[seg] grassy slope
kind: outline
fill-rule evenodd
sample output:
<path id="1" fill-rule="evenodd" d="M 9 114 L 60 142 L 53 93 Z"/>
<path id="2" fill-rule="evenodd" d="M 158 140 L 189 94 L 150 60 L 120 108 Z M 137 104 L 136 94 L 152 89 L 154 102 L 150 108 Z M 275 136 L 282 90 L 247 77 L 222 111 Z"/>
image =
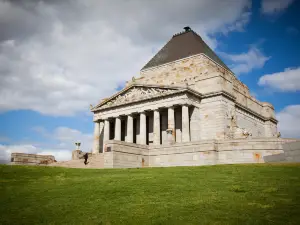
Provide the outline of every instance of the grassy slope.
<path id="1" fill-rule="evenodd" d="M 155 168 L 141 169 L 119 169 L 93 170 L 40 167 L 12 166 L 0 166 L 0 224 L 240 224 L 300 224 L 300 164 L 288 165 L 225 165 L 202 167 Z"/>

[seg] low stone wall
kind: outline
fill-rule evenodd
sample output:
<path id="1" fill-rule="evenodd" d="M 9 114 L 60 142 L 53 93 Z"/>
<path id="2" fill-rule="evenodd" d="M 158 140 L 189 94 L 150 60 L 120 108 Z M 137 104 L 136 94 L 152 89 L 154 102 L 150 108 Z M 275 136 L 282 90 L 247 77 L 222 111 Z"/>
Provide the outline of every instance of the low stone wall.
<path id="1" fill-rule="evenodd" d="M 12 153 L 11 156 L 11 164 L 14 165 L 47 165 L 51 163 L 55 162 L 55 160 L 54 156 L 50 155 L 40 155 L 34 154 L 16 153 Z"/>
<path id="2" fill-rule="evenodd" d="M 179 166 L 188 166 L 207 165 L 211 165 L 216 164 L 217 154 L 217 148 L 216 143 L 213 139 L 209 141 L 202 141 L 186 143 L 178 143 L 173 145 L 157 146 L 149 146 L 149 166 L 152 167 Z"/>
<path id="3" fill-rule="evenodd" d="M 267 162 L 300 162 L 300 140 L 295 141 L 295 140 L 293 141 L 285 141 L 282 145 L 283 149 L 283 153 L 277 155 L 273 155 L 264 157 L 264 160 Z"/>
<path id="4" fill-rule="evenodd" d="M 264 163 L 264 156 L 270 155 L 274 155 L 282 153 L 282 140 L 275 138 L 269 138 L 259 139 L 253 138 L 255 139 L 240 139 L 220 141 L 218 143 L 218 164 L 223 164 L 246 163 Z"/>
<path id="5" fill-rule="evenodd" d="M 213 165 L 218 164 L 251 163 L 265 163 L 264 157 L 272 155 L 277 155 L 283 153 L 282 147 L 282 143 L 291 142 L 284 139 L 271 138 L 257 139 L 240 139 L 220 141 L 216 140 L 212 140 L 184 143 L 177 143 L 173 145 L 149 146 L 140 145 L 118 141 L 108 141 L 106 145 L 110 152 L 105 152 L 104 159 L 104 167 L 109 168 L 151 167 L 185 166 Z"/>
<path id="6" fill-rule="evenodd" d="M 129 143 L 128 143 L 121 141 L 113 141 L 111 140 L 107 142 L 106 147 L 107 152 L 104 153 L 104 167 L 107 168 L 129 168 L 144 167 L 148 167 L 149 165 L 148 146 Z"/>

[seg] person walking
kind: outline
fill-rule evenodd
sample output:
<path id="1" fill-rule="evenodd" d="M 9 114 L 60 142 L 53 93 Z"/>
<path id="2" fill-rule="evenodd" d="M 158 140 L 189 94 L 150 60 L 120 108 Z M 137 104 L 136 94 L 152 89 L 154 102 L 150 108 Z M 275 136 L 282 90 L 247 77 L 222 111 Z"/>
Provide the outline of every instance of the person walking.
<path id="1" fill-rule="evenodd" d="M 89 164 L 87 162 L 88 157 L 88 153 L 87 152 L 84 156 L 85 161 L 84 162 L 85 165 Z"/>

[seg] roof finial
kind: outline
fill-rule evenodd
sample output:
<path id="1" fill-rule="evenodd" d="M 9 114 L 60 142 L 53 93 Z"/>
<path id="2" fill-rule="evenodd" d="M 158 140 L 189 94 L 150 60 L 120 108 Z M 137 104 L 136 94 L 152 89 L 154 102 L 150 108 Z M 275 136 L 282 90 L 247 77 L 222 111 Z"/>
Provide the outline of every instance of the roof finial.
<path id="1" fill-rule="evenodd" d="M 184 27 L 185 32 L 191 31 L 191 28 L 189 26 L 185 26 L 187 27 Z"/>

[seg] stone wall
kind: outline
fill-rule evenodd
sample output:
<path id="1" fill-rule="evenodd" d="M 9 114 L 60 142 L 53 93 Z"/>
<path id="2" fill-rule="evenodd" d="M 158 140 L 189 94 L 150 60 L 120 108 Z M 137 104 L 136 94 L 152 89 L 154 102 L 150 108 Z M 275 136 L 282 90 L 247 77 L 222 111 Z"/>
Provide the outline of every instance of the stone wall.
<path id="1" fill-rule="evenodd" d="M 109 151 L 105 153 L 105 162 L 104 164 L 106 168 L 148 167 L 187 166 L 212 165 L 219 164 L 244 163 L 263 163 L 265 156 L 283 153 L 282 148 L 282 144 L 286 140 L 275 138 L 254 138 L 252 139 L 226 140 L 209 140 L 184 143 L 177 143 L 173 145 L 149 146 L 140 145 L 117 141 L 108 141 Z"/>
<path id="2" fill-rule="evenodd" d="M 244 129 L 245 129 L 250 133 L 252 138 L 267 137 L 273 137 L 271 136 L 266 136 L 265 133 L 265 123 L 263 120 L 244 110 L 237 108 L 236 111 L 236 120 L 237 128 Z M 242 138 L 242 134 L 237 132 L 236 132 L 234 136 L 234 138 Z"/>
<path id="3" fill-rule="evenodd" d="M 215 143 L 214 141 L 199 141 L 201 142 L 180 143 L 172 145 L 158 146 L 151 146 L 149 149 L 149 166 L 152 167 L 175 166 L 186 166 L 207 165 L 211 165 L 216 164 L 216 153 L 217 155 Z"/>
<path id="4" fill-rule="evenodd" d="M 201 128 L 201 113 L 199 109 L 200 108 L 195 107 L 191 107 L 189 110 L 190 118 L 190 140 L 193 141 L 199 141 L 201 138 L 202 131 Z M 181 142 L 180 140 L 179 142 Z"/>
<path id="5" fill-rule="evenodd" d="M 54 156 L 50 155 L 38 155 L 34 154 L 16 153 L 12 153 L 11 156 L 11 164 L 14 165 L 46 165 L 55 162 L 55 160 Z"/>
<path id="6" fill-rule="evenodd" d="M 155 67 L 145 69 L 140 72 L 140 77 L 135 79 L 135 82 L 143 84 L 177 85 L 188 84 L 188 86 L 198 91 L 203 94 L 220 91 L 225 91 L 233 95 L 237 98 L 237 102 L 260 114 L 263 108 L 263 104 L 250 95 L 248 87 L 236 78 L 233 73 L 225 69 L 203 54 L 199 54 Z M 128 85 L 132 83 L 128 81 Z"/>
<path id="7" fill-rule="evenodd" d="M 254 138 L 252 139 L 241 139 L 229 140 L 219 141 L 217 147 L 218 145 L 218 164 L 245 163 L 263 163 L 264 161 L 263 157 L 269 155 L 273 155 L 282 153 L 282 143 L 280 139 L 274 138 L 276 139 L 270 138 L 271 139 L 263 138 Z"/>
<path id="8" fill-rule="evenodd" d="M 293 140 L 294 141 L 290 141 L 283 143 L 283 153 L 277 155 L 265 156 L 264 159 L 267 162 L 300 162 L 300 140 L 297 141 Z"/>
<path id="9" fill-rule="evenodd" d="M 232 73 L 216 63 L 203 54 L 199 54 L 179 60 L 155 67 L 149 68 L 141 71 L 141 76 L 134 81 L 143 84 L 177 85 L 185 84 L 204 95 L 215 92 L 224 91 L 232 95 L 235 99 L 234 102 L 254 112 L 267 118 L 275 118 L 274 107 L 269 103 L 260 102 L 250 95 L 248 87 L 236 78 L 233 73 Z M 240 111 L 238 116 L 239 116 L 240 127 L 246 126 L 253 131 L 252 133 L 256 138 L 266 134 L 267 137 L 274 137 L 277 132 L 276 123 L 270 121 L 264 125 L 260 122 L 257 123 L 258 118 L 245 118 L 244 112 L 242 116 Z M 207 134 L 208 138 L 217 138 L 225 135 L 223 131 L 218 131 L 217 137 L 212 134 Z M 223 107 L 223 109 L 219 109 L 217 113 L 222 118 L 222 110 L 227 107 Z M 212 102 L 210 107 L 207 104 L 207 109 L 214 107 Z M 208 101 L 214 101 L 214 99 L 209 99 Z M 220 123 L 221 118 L 220 117 L 218 123 Z M 202 104 L 206 104 L 204 100 Z M 222 122 L 223 126 L 226 122 Z"/>
<path id="10" fill-rule="evenodd" d="M 107 141 L 107 147 L 110 151 L 104 153 L 104 167 L 107 168 L 129 168 L 134 167 L 132 168 L 141 167 L 148 167 L 149 163 L 148 161 L 149 157 L 147 153 L 148 149 L 148 146 L 123 142 L 119 141 L 109 140 L 111 141 Z"/>

